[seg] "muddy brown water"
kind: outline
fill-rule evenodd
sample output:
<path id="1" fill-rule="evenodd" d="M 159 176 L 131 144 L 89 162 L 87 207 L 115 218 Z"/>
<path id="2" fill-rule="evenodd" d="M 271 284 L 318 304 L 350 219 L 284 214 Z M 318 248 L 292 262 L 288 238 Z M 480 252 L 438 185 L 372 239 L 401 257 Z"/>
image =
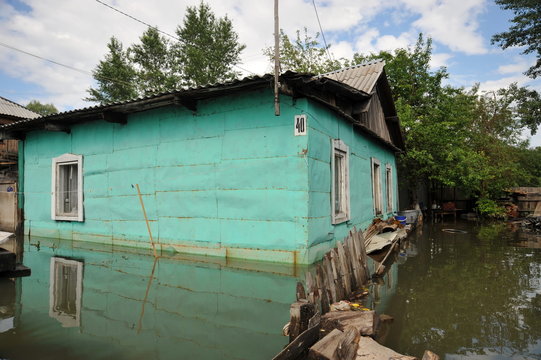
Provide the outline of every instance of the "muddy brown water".
<path id="1" fill-rule="evenodd" d="M 390 272 L 392 285 L 389 296 L 380 300 L 377 307 L 394 317 L 394 321 L 382 339 L 385 345 L 401 353 L 421 357 L 425 349 L 430 349 L 445 359 L 541 359 L 541 236 L 520 232 L 512 232 L 505 224 L 480 225 L 464 222 L 428 225 L 410 237 L 410 244 L 403 249 L 398 262 Z M 441 231 L 444 229 L 459 229 L 467 233 Z"/>
<path id="2" fill-rule="evenodd" d="M 305 277 L 302 269 L 270 264 L 234 262 L 210 258 L 163 257 L 155 261 L 148 253 L 124 252 L 110 247 L 48 239 L 31 238 L 24 241 L 24 264 L 32 268 L 32 276 L 14 280 L 0 279 L 0 359 L 271 359 L 288 341 L 280 332 L 289 317 L 289 306 L 295 299 L 295 282 Z M 434 351 L 444 359 L 541 359 L 541 239 L 528 233 L 512 232 L 502 224 L 479 226 L 474 223 L 450 223 L 427 225 L 412 235 L 402 247 L 396 262 L 378 285 L 371 286 L 368 306 L 394 317 L 393 325 L 383 329 L 380 340 L 385 345 L 401 353 L 420 357 L 426 348 Z M 457 229 L 465 232 L 445 232 L 441 229 Z"/>

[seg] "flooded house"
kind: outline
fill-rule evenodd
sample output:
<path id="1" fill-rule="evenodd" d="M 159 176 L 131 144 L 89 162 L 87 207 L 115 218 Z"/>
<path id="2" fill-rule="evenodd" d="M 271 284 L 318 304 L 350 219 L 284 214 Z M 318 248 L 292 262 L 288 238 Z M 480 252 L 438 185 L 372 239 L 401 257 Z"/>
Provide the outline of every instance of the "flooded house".
<path id="1" fill-rule="evenodd" d="M 1 126 L 1 138 L 23 140 L 19 150 L 21 187 L 24 194 L 24 230 L 26 235 L 74 240 L 119 246 L 150 248 L 149 229 L 159 251 L 174 251 L 186 253 L 289 263 L 308 264 L 316 261 L 354 228 L 364 229 L 377 217 L 386 218 L 398 210 L 396 154 L 405 148 L 383 62 L 372 62 L 317 76 L 288 72 L 280 77 L 280 116 L 274 114 L 273 76 L 256 76 L 226 83 L 165 93 L 124 102 L 75 110 Z"/>
<path id="2" fill-rule="evenodd" d="M 18 180 L 18 141 L 14 139 L 5 139 L 0 142 L 0 231 L 4 231 L 15 232 L 22 217 L 18 208 L 17 198 Z M 39 117 L 40 115 L 31 111 L 24 107 L 14 102 L 0 96 L 0 124 L 9 124 L 26 119 L 33 119 Z"/>

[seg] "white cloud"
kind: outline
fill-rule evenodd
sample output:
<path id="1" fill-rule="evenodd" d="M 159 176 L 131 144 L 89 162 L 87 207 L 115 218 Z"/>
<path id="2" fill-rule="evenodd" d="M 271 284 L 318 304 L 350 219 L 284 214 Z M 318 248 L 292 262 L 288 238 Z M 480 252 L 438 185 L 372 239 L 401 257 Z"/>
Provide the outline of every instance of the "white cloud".
<path id="1" fill-rule="evenodd" d="M 479 23 L 477 19 L 484 9 L 486 5 L 486 0 L 470 0 L 466 1 L 446 0 L 401 0 L 409 11 L 421 15 L 413 24 L 413 26 L 439 42 L 449 47 L 451 50 L 463 52 L 467 54 L 486 54 L 487 50 L 484 44 L 483 38 L 479 32 Z"/>
<path id="2" fill-rule="evenodd" d="M 367 0 L 362 2 L 347 0 L 318 0 L 316 4 L 323 29 L 335 57 L 351 58 L 354 52 L 369 53 L 409 46 L 415 43 L 419 30 L 433 37 L 435 44 L 446 44 L 452 51 L 479 54 L 486 52 L 479 32 L 478 19 L 487 0 L 458 1 L 454 0 Z M 136 41 L 146 27 L 94 1 L 24 0 L 30 11 L 18 11 L 4 1 L 0 0 L 0 41 L 13 45 L 23 50 L 90 72 L 106 52 L 106 44 L 113 34 L 127 46 Z M 42 94 L 33 97 L 41 101 L 52 102 L 61 109 L 91 105 L 81 100 L 86 94 L 85 90 L 93 84 L 92 77 L 0 47 L 0 71 L 26 82 L 38 85 L 43 89 Z M 227 13 L 239 35 L 240 42 L 247 45 L 241 66 L 259 74 L 271 71 L 272 66 L 262 53 L 262 49 L 273 45 L 273 1 L 233 0 L 207 0 L 218 17 Z M 152 2 L 137 0 L 102 0 L 115 7 L 169 33 L 174 33 L 176 26 L 182 22 L 186 5 L 199 5 L 199 0 L 159 0 Z M 311 0 L 289 0 L 280 4 L 280 26 L 291 36 L 306 26 L 312 36 L 319 30 Z M 447 64 L 451 56 L 457 62 L 456 53 L 446 52 L 433 55 L 431 66 L 436 67 Z M 502 72 L 511 71 L 511 67 L 501 67 Z M 385 28 L 384 21 L 392 25 Z M 18 97 L 26 100 L 28 95 Z M 413 17 L 415 21 L 409 25 Z"/>
<path id="3" fill-rule="evenodd" d="M 436 70 L 441 67 L 445 67 L 449 66 L 449 61 L 452 57 L 453 59 L 453 54 L 447 53 L 433 53 L 431 59 L 430 63 L 430 67 L 432 70 Z"/>
<path id="4" fill-rule="evenodd" d="M 512 74 L 523 73 L 532 65 L 522 57 L 516 57 L 514 63 L 499 66 L 497 70 L 498 74 Z"/>
<path id="5" fill-rule="evenodd" d="M 393 35 L 386 35 L 380 36 L 377 40 L 375 44 L 375 48 L 379 51 L 383 50 L 386 51 L 391 51 L 398 48 L 406 48 L 415 42 L 416 39 L 415 36 L 410 33 L 401 33 L 398 37 Z"/>
<path id="6" fill-rule="evenodd" d="M 511 83 L 516 83 L 520 86 L 524 86 L 528 84 L 531 80 L 526 77 L 522 75 L 513 75 L 515 76 L 510 76 L 492 80 L 485 81 L 480 83 L 480 91 L 495 91 L 499 89 L 508 87 Z"/>
<path id="7" fill-rule="evenodd" d="M 330 49 L 332 55 L 335 59 L 344 58 L 351 58 L 352 56 L 355 52 L 351 43 L 346 41 L 342 41 L 332 45 Z"/>

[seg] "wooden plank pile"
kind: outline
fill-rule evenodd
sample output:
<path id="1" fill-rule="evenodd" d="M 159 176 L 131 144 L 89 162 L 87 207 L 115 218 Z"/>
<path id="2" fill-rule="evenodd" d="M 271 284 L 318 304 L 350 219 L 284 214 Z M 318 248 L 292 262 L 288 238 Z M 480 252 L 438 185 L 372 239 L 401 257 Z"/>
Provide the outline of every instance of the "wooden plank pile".
<path id="1" fill-rule="evenodd" d="M 290 344 L 272 359 L 275 360 L 293 360 L 298 359 L 321 360 L 343 360 L 394 359 L 411 360 L 416 358 L 399 354 L 377 343 L 372 337 L 376 336 L 381 318 L 374 311 L 366 309 L 354 311 L 348 302 L 339 302 L 349 297 L 368 283 L 369 277 L 365 244 L 365 235 L 372 236 L 388 226 L 395 229 L 399 226 L 393 222 L 376 221 L 364 234 L 360 231 L 352 230 L 345 239 L 325 255 L 321 263 L 316 266 L 314 270 L 306 273 L 306 288 L 299 282 L 296 289 L 297 301 L 290 306 L 290 323 L 284 327 L 285 335 L 289 336 Z M 439 360 L 438 356 L 427 351 L 421 360 Z M 338 303 L 347 305 L 345 311 L 337 311 Z"/>

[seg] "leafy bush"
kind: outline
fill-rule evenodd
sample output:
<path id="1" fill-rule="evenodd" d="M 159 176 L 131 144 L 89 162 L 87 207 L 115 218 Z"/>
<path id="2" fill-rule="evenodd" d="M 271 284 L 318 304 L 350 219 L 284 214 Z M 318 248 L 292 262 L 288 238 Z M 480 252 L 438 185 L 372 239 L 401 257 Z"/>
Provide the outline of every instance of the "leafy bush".
<path id="1" fill-rule="evenodd" d="M 481 198 L 476 202 L 478 212 L 482 217 L 495 218 L 503 218 L 507 215 L 504 207 L 499 205 L 493 200 L 486 198 Z"/>

